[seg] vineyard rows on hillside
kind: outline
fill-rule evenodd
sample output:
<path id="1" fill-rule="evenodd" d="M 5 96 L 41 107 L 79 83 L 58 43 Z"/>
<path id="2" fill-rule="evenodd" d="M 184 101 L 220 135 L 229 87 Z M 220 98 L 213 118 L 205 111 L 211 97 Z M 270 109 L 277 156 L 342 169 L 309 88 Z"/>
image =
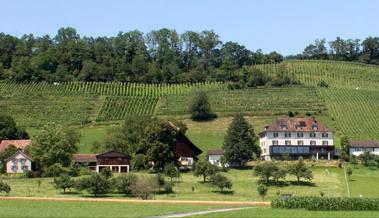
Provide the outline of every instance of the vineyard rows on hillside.
<path id="1" fill-rule="evenodd" d="M 308 112 L 315 113 L 319 113 L 325 110 L 325 106 L 321 98 L 319 98 L 316 92 L 316 89 L 308 87 L 289 87 L 285 88 L 263 88 L 243 90 L 233 91 L 211 92 L 209 94 L 210 102 L 214 111 L 223 114 L 231 114 L 237 112 L 242 112 L 253 115 L 282 115 L 286 114 L 290 111 L 296 112 L 304 114 Z M 188 105 L 194 96 L 192 95 L 181 96 L 177 95 L 171 95 L 164 97 L 162 97 L 157 107 L 157 113 L 164 115 L 183 115 L 188 113 Z"/>
<path id="2" fill-rule="evenodd" d="M 366 140 L 370 139 L 379 140 L 379 134 L 378 130 L 379 122 L 379 115 L 378 111 L 379 107 L 379 91 L 374 90 L 370 90 L 342 88 L 336 89 L 320 89 L 319 94 L 325 99 L 330 115 L 335 122 L 339 132 L 353 139 L 361 139 Z"/>
<path id="3" fill-rule="evenodd" d="M 286 61 L 279 64 L 271 64 L 255 65 L 253 67 L 261 70 L 270 77 L 275 77 L 276 72 L 277 72 L 284 67 L 288 72 L 294 75 L 296 79 L 300 81 L 303 85 L 316 86 L 321 81 L 325 81 L 332 87 L 359 87 L 364 88 L 379 89 L 379 67 L 375 65 L 368 65 L 355 63 L 332 61 Z"/>

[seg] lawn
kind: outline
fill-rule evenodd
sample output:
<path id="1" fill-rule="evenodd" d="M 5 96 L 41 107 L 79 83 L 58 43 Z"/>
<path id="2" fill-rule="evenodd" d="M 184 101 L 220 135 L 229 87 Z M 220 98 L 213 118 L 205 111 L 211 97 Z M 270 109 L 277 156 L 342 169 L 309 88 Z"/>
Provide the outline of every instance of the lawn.
<path id="1" fill-rule="evenodd" d="M 357 165 L 359 166 L 352 167 L 353 173 L 350 180 L 349 181 L 349 185 L 352 198 L 353 197 L 358 197 L 362 194 L 362 197 L 374 197 L 378 198 L 379 196 L 379 191 L 375 187 L 379 186 L 378 185 L 379 177 L 379 170 L 377 169 L 371 169 L 367 167 L 361 165 Z"/>
<path id="2" fill-rule="evenodd" d="M 202 183 L 202 177 L 194 177 L 192 173 L 183 173 L 179 181 L 174 189 L 175 193 L 171 194 L 155 194 L 154 199 L 207 200 L 236 201 L 260 201 L 262 200 L 257 193 L 257 183 L 258 177 L 253 176 L 253 170 L 249 169 L 242 170 L 230 169 L 225 175 L 231 179 L 233 183 L 232 191 L 221 193 L 217 189 L 212 187 L 207 183 Z M 326 168 L 316 167 L 312 168 L 314 175 L 313 186 L 288 184 L 280 186 L 269 186 L 268 195 L 265 200 L 272 200 L 277 196 L 277 192 L 288 193 L 301 196 L 319 196 L 320 191 L 324 192 L 326 196 L 334 197 L 347 195 L 342 169 L 331 167 Z M 42 178 L 32 179 L 12 177 L 3 177 L 3 181 L 7 182 L 11 186 L 12 190 L 9 196 L 58 197 L 78 197 L 89 196 L 85 193 L 77 193 L 73 192 L 69 194 L 62 194 L 60 190 L 55 189 L 52 178 Z M 106 197 L 123 197 L 122 195 L 110 194 Z M 286 181 L 295 181 L 295 178 L 288 176 Z M 147 174 L 143 172 L 138 172 L 135 174 Z"/>
<path id="3" fill-rule="evenodd" d="M 379 213 L 376 211 L 313 211 L 301 210 L 279 209 L 275 209 L 268 207 L 257 207 L 255 208 L 238 210 L 234 211 L 212 213 L 204 215 L 198 216 L 193 217 L 208 217 L 227 218 L 231 217 L 240 218 L 244 218 L 246 217 L 253 218 L 257 217 L 262 218 L 290 218 L 294 217 L 309 218 L 366 218 L 375 218 L 379 217 Z"/>
<path id="4" fill-rule="evenodd" d="M 195 205 L 163 204 L 153 204 L 131 203 L 100 202 L 65 202 L 43 201 L 6 200 L 0 200 L 0 217 L 48 217 L 52 218 L 59 217 L 141 217 L 175 213 L 206 210 L 218 208 L 225 208 L 225 206 Z"/>

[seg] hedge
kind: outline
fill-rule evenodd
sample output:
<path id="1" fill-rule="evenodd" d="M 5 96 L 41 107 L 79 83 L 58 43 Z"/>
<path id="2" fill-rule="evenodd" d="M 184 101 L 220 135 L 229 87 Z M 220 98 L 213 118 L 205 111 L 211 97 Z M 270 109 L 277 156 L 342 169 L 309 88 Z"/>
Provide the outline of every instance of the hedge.
<path id="1" fill-rule="evenodd" d="M 347 210 L 345 211 L 354 210 L 379 210 L 379 199 L 371 198 L 339 198 L 317 197 L 293 197 L 285 200 L 277 199 L 272 202 L 272 207 L 275 208 L 298 209 L 319 210 L 324 211 Z"/>

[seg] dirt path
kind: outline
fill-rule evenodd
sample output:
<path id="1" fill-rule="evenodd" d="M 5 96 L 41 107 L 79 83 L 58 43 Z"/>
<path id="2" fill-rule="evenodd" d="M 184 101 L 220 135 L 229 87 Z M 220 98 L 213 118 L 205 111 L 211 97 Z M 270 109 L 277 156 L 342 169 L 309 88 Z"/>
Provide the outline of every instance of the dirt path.
<path id="1" fill-rule="evenodd" d="M 182 204 L 205 205 L 215 205 L 236 206 L 269 206 L 271 202 L 266 202 L 244 201 L 206 201 L 184 200 L 141 200 L 137 199 L 119 198 L 78 198 L 44 197 L 20 197 L 4 196 L 0 196 L 0 200 L 24 200 L 47 201 L 56 201 L 79 202 L 83 201 L 92 202 L 111 202 L 140 203 L 163 204 Z"/>
<path id="2" fill-rule="evenodd" d="M 255 208 L 253 207 L 244 207 L 242 208 L 232 208 L 218 209 L 202 211 L 191 212 L 179 213 L 166 215 L 156 216 L 150 216 L 145 218 L 171 218 L 186 217 L 190 216 L 201 215 L 218 212 L 225 212 L 237 210 L 248 209 Z"/>

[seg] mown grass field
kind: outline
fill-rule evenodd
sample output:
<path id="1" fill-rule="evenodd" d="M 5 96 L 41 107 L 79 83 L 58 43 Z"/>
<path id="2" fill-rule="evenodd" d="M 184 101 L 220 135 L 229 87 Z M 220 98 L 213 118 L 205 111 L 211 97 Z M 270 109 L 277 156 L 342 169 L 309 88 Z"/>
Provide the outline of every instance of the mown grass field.
<path id="1" fill-rule="evenodd" d="M 47 217 L 51 218 L 66 217 L 140 217 L 153 216 L 176 213 L 183 212 L 199 211 L 213 209 L 222 207 L 225 208 L 225 206 L 199 205 L 162 204 L 152 204 L 130 203 L 100 202 L 61 202 L 63 201 L 56 202 L 52 201 L 10 200 L 0 200 L 0 217 L 24 218 L 25 217 Z"/>
<path id="2" fill-rule="evenodd" d="M 348 180 L 351 194 L 352 197 L 360 197 L 362 194 L 362 197 L 374 197 L 378 198 L 379 196 L 379 192 L 376 188 L 378 184 L 379 178 L 379 170 L 375 168 L 371 168 L 362 166 L 363 165 L 360 165 L 356 166 L 351 166 L 353 173 L 350 179 Z"/>
<path id="3" fill-rule="evenodd" d="M 223 175 L 225 175 L 232 180 L 233 184 L 232 191 L 222 193 L 217 189 L 212 187 L 207 183 L 202 183 L 202 177 L 196 177 L 191 173 L 183 173 L 172 194 L 155 194 L 154 199 L 204 200 L 239 201 L 262 201 L 256 190 L 258 178 L 253 175 L 253 170 L 249 169 L 241 170 L 232 169 Z M 324 192 L 326 196 L 334 197 L 343 196 L 347 196 L 346 186 L 344 180 L 342 169 L 334 167 L 322 168 L 321 166 L 312 168 L 314 175 L 313 185 L 299 185 L 289 184 L 278 186 L 270 186 L 268 194 L 265 200 L 271 200 L 277 197 L 277 192 L 286 193 L 290 193 L 301 196 L 319 196 L 320 191 Z M 11 186 L 12 190 L 10 196 L 52 197 L 90 197 L 89 193 L 77 193 L 73 190 L 67 194 L 62 194 L 61 190 L 55 188 L 52 178 L 40 178 L 32 179 L 12 177 L 4 177 L 3 180 Z M 105 197 L 126 197 L 119 194 L 110 194 Z M 293 177 L 288 175 L 287 180 L 288 182 L 297 180 Z M 137 175 L 148 175 L 152 176 L 154 175 L 141 172 L 136 172 Z"/>
<path id="4" fill-rule="evenodd" d="M 301 210 L 279 209 L 275 209 L 268 207 L 257 207 L 253 208 L 233 211 L 212 213 L 199 216 L 191 216 L 194 217 L 205 217 L 224 218 L 228 218 L 232 217 L 237 218 L 291 218 L 295 217 L 308 218 L 375 218 L 379 217 L 379 213 L 376 211 L 313 211 Z"/>

